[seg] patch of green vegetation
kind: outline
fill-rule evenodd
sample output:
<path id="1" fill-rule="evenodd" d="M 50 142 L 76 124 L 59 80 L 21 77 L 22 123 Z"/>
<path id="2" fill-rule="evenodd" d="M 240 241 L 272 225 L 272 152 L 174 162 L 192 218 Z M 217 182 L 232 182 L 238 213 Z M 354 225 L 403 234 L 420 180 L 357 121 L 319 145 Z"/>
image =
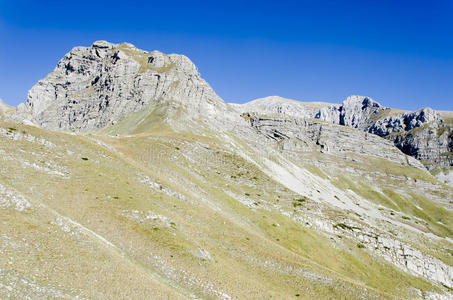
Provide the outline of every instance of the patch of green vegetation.
<path id="1" fill-rule="evenodd" d="M 305 201 L 309 200 L 309 198 L 305 196 L 300 197 L 302 198 L 298 198 L 294 200 L 300 203 L 307 202 Z"/>
<path id="2" fill-rule="evenodd" d="M 167 134 L 172 131 L 167 127 L 169 126 L 162 121 L 165 117 L 165 108 L 161 107 L 157 107 L 151 100 L 150 104 L 141 110 L 137 112 L 131 113 L 125 118 L 114 125 L 103 129 L 99 130 L 100 133 L 105 133 L 110 135 L 114 135 L 137 134 L 155 132 L 161 134 Z"/>
<path id="3" fill-rule="evenodd" d="M 175 90 L 179 87 L 180 83 L 180 81 L 178 80 L 171 82 L 169 86 L 169 89 Z"/>
<path id="4" fill-rule="evenodd" d="M 416 168 L 395 163 L 383 159 L 375 158 L 370 158 L 368 167 L 372 168 L 372 170 L 379 171 L 383 173 L 391 175 L 398 176 L 408 177 L 416 180 L 420 180 L 436 184 L 439 182 L 426 171 Z"/>
<path id="5" fill-rule="evenodd" d="M 407 134 L 413 134 L 417 132 L 422 131 L 426 129 L 434 129 L 429 125 L 431 124 L 424 124 L 424 125 L 416 127 L 408 131 L 407 130 Z"/>
<path id="6" fill-rule="evenodd" d="M 424 290 L 433 288 L 429 284 L 418 278 L 416 278 L 377 262 L 368 255 L 366 251 L 359 251 L 364 245 L 360 244 L 356 244 L 357 251 L 351 250 L 352 253 L 342 251 L 334 250 L 330 247 L 330 243 L 327 238 L 319 236 L 311 230 L 300 225 L 292 221 L 281 215 L 272 214 L 269 218 L 262 219 L 260 227 L 269 235 L 275 239 L 279 239 L 281 245 L 292 251 L 301 255 L 310 261 L 318 262 L 328 266 L 332 270 L 341 270 L 341 274 L 347 274 L 352 278 L 357 278 L 358 272 L 371 272 L 361 279 L 365 282 L 367 286 L 373 287 L 386 292 L 395 293 L 395 278 L 407 286 L 408 281 Z M 280 226 L 277 226 L 270 220 L 277 221 Z M 341 240 L 348 243 L 346 239 Z M 366 260 L 368 262 L 363 265 Z"/>
<path id="7" fill-rule="evenodd" d="M 301 196 L 303 197 L 297 198 L 293 201 L 293 207 L 296 208 L 300 206 L 302 206 L 302 204 L 308 200 L 309 200 L 309 198 L 305 196 Z"/>
<path id="8" fill-rule="evenodd" d="M 440 174 L 441 173 L 448 175 L 452 170 L 453 172 L 453 167 L 441 167 L 439 168 L 431 169 L 430 172 L 433 176 L 436 176 Z"/>
<path id="9" fill-rule="evenodd" d="M 453 156 L 453 152 L 443 152 L 445 153 L 441 153 L 440 156 Z"/>
<path id="10" fill-rule="evenodd" d="M 298 202 L 293 202 L 293 207 L 296 208 L 303 205 L 301 204 L 303 203 Z"/>
<path id="11" fill-rule="evenodd" d="M 375 190 L 368 185 L 364 183 L 358 181 L 354 181 L 343 176 L 338 176 L 336 180 L 332 181 L 335 186 L 345 191 L 349 188 L 351 190 L 360 196 L 368 200 L 387 207 L 394 209 L 398 207 L 391 200 L 381 193 Z"/>
<path id="12" fill-rule="evenodd" d="M 448 126 L 443 126 L 437 129 L 437 136 L 438 138 L 444 134 L 445 132 L 449 132 L 450 131 L 450 127 Z"/>
<path id="13" fill-rule="evenodd" d="M 137 51 L 133 48 L 130 47 L 126 44 L 120 44 L 117 49 L 124 52 L 135 60 L 140 64 L 140 68 L 138 74 L 144 73 L 148 70 L 152 70 L 159 73 L 164 73 L 169 71 L 175 67 L 175 64 L 166 54 L 158 52 L 168 59 L 170 63 L 168 63 L 161 67 L 157 67 L 148 62 L 148 58 L 150 57 L 150 52 Z"/>
<path id="14" fill-rule="evenodd" d="M 406 134 L 407 133 L 403 131 L 397 132 L 398 131 L 395 131 L 391 132 L 388 136 L 392 137 L 397 136 L 402 136 Z"/>
<path id="15" fill-rule="evenodd" d="M 399 211 L 424 220 L 429 224 L 428 229 L 434 233 L 442 237 L 453 237 L 453 213 L 452 213 L 434 202 L 421 195 L 410 192 L 406 197 L 390 189 L 384 189 L 383 193 L 393 201 L 397 206 Z M 403 220 L 410 217 L 402 216 Z"/>
<path id="16" fill-rule="evenodd" d="M 180 133 L 156 131 L 150 132 L 148 123 L 138 135 L 124 137 L 97 136 L 118 151 L 110 150 L 82 136 L 49 133 L 37 128 L 26 129 L 36 136 L 42 136 L 56 144 L 56 148 L 46 152 L 44 147 L 27 148 L 24 142 L 0 143 L 2 150 L 14 153 L 20 148 L 67 167 L 71 174 L 71 180 L 61 179 L 49 174 L 38 176 L 38 171 L 30 169 L 24 170 L 14 162 L 5 161 L 0 170 L 0 182 L 13 185 L 26 196 L 37 201 L 84 226 L 115 246 L 111 246 L 93 235 L 79 243 L 75 241 L 80 237 L 69 235 L 60 240 L 55 228 L 42 228 L 42 235 L 56 241 L 38 248 L 50 249 L 47 256 L 38 256 L 45 264 L 29 258 L 26 251 L 13 251 L 1 257 L 15 256 L 17 263 L 13 267 L 27 271 L 36 267 L 43 274 L 42 278 L 52 278 L 51 283 L 62 283 L 62 288 L 83 290 L 93 282 L 93 291 L 81 295 L 87 298 L 128 298 L 141 299 L 154 294 L 156 298 L 173 299 L 189 295 L 210 299 L 217 296 L 184 281 L 161 275 L 170 268 L 189 275 L 222 290 L 228 290 L 241 299 L 260 299 L 265 295 L 277 299 L 288 299 L 301 291 L 318 299 L 400 298 L 413 299 L 411 287 L 425 291 L 436 290 L 430 283 L 407 274 L 359 249 L 354 242 L 345 237 L 338 241 L 343 247 L 332 247 L 332 241 L 316 231 L 303 226 L 276 210 L 250 209 L 235 198 L 223 193 L 227 188 L 237 195 L 249 194 L 258 195 L 263 203 L 274 203 L 274 199 L 281 195 L 282 203 L 303 202 L 296 194 L 284 189 L 255 166 L 232 152 L 221 166 L 211 163 L 221 161 L 209 150 L 193 156 L 191 161 L 180 158 L 172 160 L 176 145 L 184 141 L 184 151 L 202 139 Z M 179 226 L 158 226 L 153 219 L 137 219 L 125 217 L 129 212 L 137 212 L 166 216 Z M 330 280 L 333 284 L 326 288 L 326 283 L 300 276 L 299 270 L 307 270 Z M 28 223 L 22 227 L 5 226 L 4 230 L 16 230 L 10 236 L 20 236 L 29 233 L 33 224 Z M 233 180 L 213 174 L 237 174 L 237 164 L 248 171 L 247 175 Z M 97 163 L 83 163 L 78 156 L 64 156 L 66 149 L 85 155 Z M 212 255 L 213 261 L 192 255 L 201 247 Z M 151 188 L 141 182 L 139 174 L 144 174 L 160 186 Z M 11 222 L 7 222 L 8 213 L 2 213 L 1 221 L 14 224 L 19 213 L 10 216 Z M 167 188 L 183 195 L 185 199 L 166 195 Z M 45 215 L 42 211 L 36 214 L 21 214 L 38 217 Z M 47 226 L 56 219 L 53 214 L 46 222 Z M 275 272 L 276 268 L 295 272 Z M 26 182 L 20 180 L 24 175 L 31 179 Z M 135 128 L 140 127 L 136 119 L 132 123 Z M 210 141 L 210 148 L 220 147 Z M 155 265 L 157 257 L 163 266 Z M 42 243 L 43 237 L 39 237 L 35 242 Z M 114 195 L 119 198 L 114 200 L 107 195 Z M 98 274 L 105 276 L 96 282 Z M 259 180 L 249 181 L 255 175 Z"/>
<path id="17" fill-rule="evenodd" d="M 251 117 L 251 114 L 249 113 L 243 113 L 241 116 L 243 117 L 245 121 L 249 121 Z"/>
<path id="18" fill-rule="evenodd" d="M 329 176 L 323 171 L 317 167 L 313 165 L 306 164 L 302 166 L 306 169 L 311 173 L 320 177 L 324 179 L 329 179 Z"/>

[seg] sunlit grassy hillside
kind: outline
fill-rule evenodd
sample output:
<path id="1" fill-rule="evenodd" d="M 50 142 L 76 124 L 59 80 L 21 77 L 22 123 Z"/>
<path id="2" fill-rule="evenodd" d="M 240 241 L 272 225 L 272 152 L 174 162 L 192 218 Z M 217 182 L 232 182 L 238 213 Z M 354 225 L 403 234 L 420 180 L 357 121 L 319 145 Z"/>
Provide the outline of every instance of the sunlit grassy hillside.
<path id="1" fill-rule="evenodd" d="M 453 191 L 422 170 L 357 155 L 353 160 L 316 152 L 300 154 L 296 159 L 272 151 L 268 156 L 233 135 L 208 134 L 200 135 L 184 131 L 177 132 L 156 122 L 159 112 L 150 108 L 150 114 L 132 118 L 110 129 L 110 133 L 121 135 L 56 133 L 33 127 L 0 121 L 0 298 L 35 298 L 164 299 L 195 298 L 218 299 L 415 299 L 437 294 L 447 295 L 452 291 L 437 281 L 412 273 L 396 263 L 363 235 L 399 242 L 422 252 L 447 267 L 453 265 L 453 216 L 451 211 Z M 133 123 L 134 133 L 125 130 Z"/>

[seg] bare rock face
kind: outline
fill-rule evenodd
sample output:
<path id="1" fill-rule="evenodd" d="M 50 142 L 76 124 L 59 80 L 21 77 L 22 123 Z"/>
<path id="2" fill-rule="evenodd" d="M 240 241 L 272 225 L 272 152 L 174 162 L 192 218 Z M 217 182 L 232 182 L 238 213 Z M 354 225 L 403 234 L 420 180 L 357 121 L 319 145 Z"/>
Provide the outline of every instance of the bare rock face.
<path id="1" fill-rule="evenodd" d="M 453 127 L 448 124 L 431 108 L 423 108 L 413 112 L 406 112 L 394 110 L 383 106 L 369 97 L 353 95 L 349 97 L 341 104 L 330 104 L 326 103 L 317 107 L 309 106 L 310 110 L 305 107 L 311 103 L 305 103 L 279 98 L 277 104 L 273 96 L 273 102 L 269 99 L 250 102 L 241 106 L 243 111 L 256 112 L 262 114 L 277 114 L 302 118 L 314 118 L 331 123 L 351 127 L 380 136 L 390 141 L 403 152 L 422 161 L 428 169 L 453 165 Z"/>
<path id="2" fill-rule="evenodd" d="M 373 115 L 378 114 L 383 107 L 380 104 L 368 97 L 354 95 L 349 97 L 340 105 L 330 105 L 319 110 L 315 116 L 316 118 L 333 123 L 361 129 L 366 126 Z"/>
<path id="3" fill-rule="evenodd" d="M 380 104 L 368 97 L 360 96 L 349 96 L 343 103 L 341 108 L 339 124 L 356 128 L 362 128 L 367 125 L 372 115 L 378 114 L 382 108 Z"/>
<path id="4" fill-rule="evenodd" d="M 389 108 L 384 107 L 378 103 L 367 97 L 359 96 L 352 96 L 345 100 L 340 108 L 340 115 L 339 124 L 356 128 L 372 133 L 385 138 L 391 141 L 401 150 L 405 153 L 414 157 L 424 162 L 425 166 L 429 169 L 439 167 L 449 166 L 453 165 L 453 155 L 451 155 L 453 142 L 452 136 L 453 128 L 444 123 L 443 119 L 432 109 L 428 107 L 412 112 L 395 113 Z"/>
<path id="5" fill-rule="evenodd" d="M 428 107 L 417 110 L 416 112 L 404 113 L 398 115 L 381 118 L 376 121 L 370 126 L 367 128 L 369 132 L 382 136 L 386 136 L 393 133 L 409 131 L 415 128 L 423 126 L 427 124 L 434 128 L 438 128 L 442 125 L 443 121 L 440 117 L 435 111 Z"/>
<path id="6" fill-rule="evenodd" d="M 411 155 L 418 159 L 423 161 L 426 167 L 429 169 L 441 167 L 453 166 L 453 128 L 446 126 L 439 128 L 427 126 L 417 127 L 412 131 L 388 135 L 386 138 L 393 141 L 395 145 L 409 155 Z"/>
<path id="7" fill-rule="evenodd" d="M 315 116 L 315 118 L 335 124 L 339 124 L 340 122 L 340 115 L 342 110 L 342 106 L 337 104 L 329 106 L 325 107 L 324 107 L 319 110 Z"/>
<path id="8" fill-rule="evenodd" d="M 136 48 L 129 43 L 115 44 L 103 41 L 97 41 L 89 47 L 75 47 L 60 61 L 54 71 L 35 85 L 29 92 L 26 104 L 19 106 L 16 115 L 17 119 L 28 119 L 42 127 L 53 130 L 84 131 L 100 128 L 114 124 L 130 113 L 139 111 L 151 104 L 161 103 L 171 107 L 180 107 L 191 112 L 189 116 L 204 117 L 214 116 L 227 109 L 225 104 L 201 77 L 193 63 L 186 56 L 174 54 L 167 55 L 157 51 L 148 52 Z"/>
<path id="9" fill-rule="evenodd" d="M 257 132 L 268 140 L 277 143 L 281 150 L 285 151 L 300 152 L 310 152 L 315 150 L 339 156 L 343 156 L 352 153 L 386 159 L 399 164 L 411 166 L 423 169 L 423 165 L 415 159 L 406 155 L 394 147 L 393 143 L 387 140 L 372 134 L 352 129 L 346 129 L 341 126 L 324 122 L 302 118 L 286 117 L 284 115 L 274 116 L 261 116 L 254 114 L 247 113 L 243 115 Z"/>
<path id="10" fill-rule="evenodd" d="M 405 153 L 414 157 L 422 161 L 428 169 L 453 165 L 453 157 L 451 154 L 453 147 L 453 128 L 444 122 L 440 116 L 435 111 L 430 108 L 423 108 L 413 112 L 400 114 L 395 116 L 391 116 L 380 118 L 371 125 L 367 126 L 364 130 L 383 137 L 393 142 L 400 149 Z"/>
<path id="11" fill-rule="evenodd" d="M 257 99 L 247 103 L 241 105 L 233 104 L 240 112 L 244 113 L 249 112 L 253 112 L 261 114 L 280 114 L 302 118 L 315 118 L 315 116 L 318 112 L 320 108 L 327 107 L 331 103 L 317 102 L 301 102 L 299 101 L 286 99 L 278 96 L 270 96 L 263 98 Z"/>

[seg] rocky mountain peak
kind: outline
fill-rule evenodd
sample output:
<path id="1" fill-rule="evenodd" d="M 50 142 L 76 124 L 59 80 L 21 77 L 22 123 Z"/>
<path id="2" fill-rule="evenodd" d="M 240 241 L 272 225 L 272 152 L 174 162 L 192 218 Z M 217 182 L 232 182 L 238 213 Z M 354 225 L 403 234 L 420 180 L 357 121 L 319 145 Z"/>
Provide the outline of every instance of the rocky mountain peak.
<path id="1" fill-rule="evenodd" d="M 348 126 L 356 128 L 360 128 L 364 127 L 372 114 L 378 114 L 383 108 L 379 103 L 368 97 L 364 96 L 353 95 L 348 97 L 343 103 L 341 107 L 340 114 L 340 118 L 339 123 L 342 125 Z"/>
<path id="2" fill-rule="evenodd" d="M 144 51 L 129 43 L 115 44 L 104 41 L 97 41 L 88 47 L 75 47 L 59 61 L 54 71 L 41 80 L 29 91 L 26 104 L 18 107 L 16 119 L 29 120 L 42 127 L 55 130 L 85 131 L 103 127 L 117 123 L 133 112 L 137 112 L 151 105 L 178 107 L 191 112 L 188 116 L 210 117 L 217 111 L 226 109 L 226 105 L 201 77 L 196 67 L 186 56 L 175 54 L 168 55 L 158 51 Z"/>
<path id="3" fill-rule="evenodd" d="M 353 106 L 362 105 L 362 107 L 380 107 L 381 105 L 377 102 L 370 98 L 366 96 L 354 95 L 350 95 L 352 96 L 349 96 L 343 101 L 343 105 L 346 106 Z"/>
<path id="4" fill-rule="evenodd" d="M 244 104 L 239 104 L 234 106 L 242 112 L 254 112 L 262 114 L 282 114 L 284 115 L 302 118 L 315 118 L 315 116 L 318 112 L 320 108 L 329 106 L 334 104 L 323 102 L 302 102 L 295 100 L 288 99 L 278 96 L 270 96 L 263 98 L 259 98 Z"/>

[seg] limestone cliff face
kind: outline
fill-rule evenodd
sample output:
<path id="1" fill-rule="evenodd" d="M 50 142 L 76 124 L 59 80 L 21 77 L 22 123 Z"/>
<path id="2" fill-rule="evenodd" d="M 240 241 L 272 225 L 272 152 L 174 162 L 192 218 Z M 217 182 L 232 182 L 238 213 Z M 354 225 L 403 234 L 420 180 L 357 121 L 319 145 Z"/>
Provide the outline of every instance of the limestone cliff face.
<path id="1" fill-rule="evenodd" d="M 231 104 L 243 113 L 248 112 L 254 112 L 262 114 L 281 114 L 301 118 L 314 118 L 321 108 L 333 105 L 334 104 L 322 102 L 301 102 L 299 101 L 286 99 L 278 96 L 271 96 L 263 98 L 257 99 L 247 103 L 243 104 Z"/>
<path id="2" fill-rule="evenodd" d="M 399 111 L 385 107 L 367 96 L 349 96 L 342 104 L 332 104 L 324 103 L 315 107 L 309 103 L 303 103 L 275 97 L 255 100 L 241 106 L 242 111 L 256 112 L 262 114 L 275 114 L 291 116 L 301 118 L 314 118 L 331 123 L 351 127 L 380 136 L 390 141 L 402 151 L 422 161 L 429 168 L 433 168 L 453 165 L 453 128 L 448 124 L 431 108 L 423 108 L 413 112 Z"/>
<path id="3" fill-rule="evenodd" d="M 319 151 L 338 156 L 343 156 L 352 153 L 381 158 L 404 165 L 423 168 L 422 164 L 414 158 L 404 155 L 402 152 L 395 148 L 392 142 L 381 138 L 375 135 L 352 129 L 347 129 L 341 126 L 320 121 L 313 119 L 309 119 L 280 116 L 261 116 L 253 114 L 245 114 L 244 117 L 249 121 L 251 126 L 260 134 L 269 140 L 277 143 L 281 150 L 293 152 L 304 152 Z"/>
<path id="4" fill-rule="evenodd" d="M 347 98 L 342 105 L 333 105 L 323 108 L 314 116 L 319 119 L 333 123 L 361 129 L 367 126 L 372 116 L 379 113 L 382 108 L 379 104 L 370 98 L 361 96 L 354 95 Z"/>
<path id="5" fill-rule="evenodd" d="M 366 97 L 352 96 L 343 102 L 339 123 L 342 125 L 354 127 L 385 138 L 391 141 L 401 150 L 405 153 L 423 161 L 428 168 L 453 165 L 453 158 L 449 154 L 452 150 L 453 141 L 452 136 L 453 129 L 445 123 L 442 118 L 431 108 L 423 108 L 413 112 L 395 112 Z"/>
<path id="6" fill-rule="evenodd" d="M 60 61 L 54 71 L 45 78 L 39 81 L 29 92 L 26 104 L 19 106 L 16 114 L 19 119 L 28 119 L 42 127 L 54 130 L 85 131 L 103 127 L 114 124 L 132 112 L 137 112 L 149 105 L 158 103 L 173 107 L 181 107 L 189 111 L 191 116 L 205 117 L 218 114 L 226 109 L 225 104 L 201 77 L 194 64 L 185 56 L 176 54 L 166 55 L 158 51 L 147 52 L 136 48 L 130 44 L 114 44 L 103 41 L 97 41 L 89 47 L 75 47 Z"/>

